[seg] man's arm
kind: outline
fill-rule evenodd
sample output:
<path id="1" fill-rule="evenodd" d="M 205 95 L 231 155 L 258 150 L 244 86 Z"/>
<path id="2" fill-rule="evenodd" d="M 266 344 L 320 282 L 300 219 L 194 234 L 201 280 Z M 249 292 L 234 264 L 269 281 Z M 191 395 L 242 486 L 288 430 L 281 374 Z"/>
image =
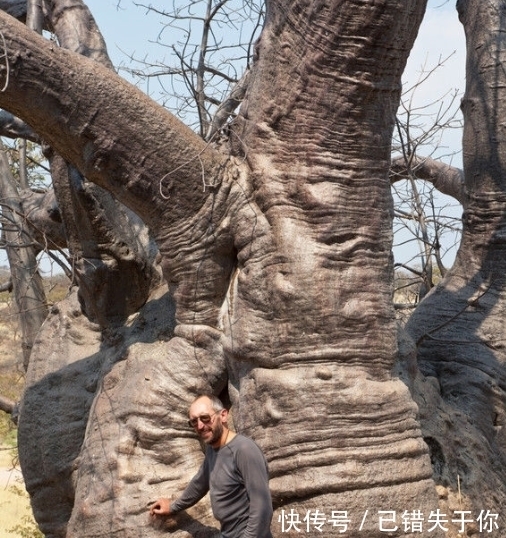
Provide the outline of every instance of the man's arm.
<path id="1" fill-rule="evenodd" d="M 160 498 L 151 505 L 150 510 L 151 515 L 169 516 L 186 509 L 192 506 L 205 496 L 209 489 L 209 482 L 208 480 L 209 474 L 207 470 L 207 460 L 204 460 L 199 470 L 189 483 L 179 498 L 172 502 L 168 499 L 164 498 Z"/>
<path id="2" fill-rule="evenodd" d="M 190 482 L 178 499 L 171 504 L 171 508 L 172 512 L 178 512 L 186 509 L 192 506 L 205 496 L 209 489 L 209 481 L 208 462 L 206 457 L 197 473 Z"/>
<path id="3" fill-rule="evenodd" d="M 241 538 L 271 538 L 270 526 L 273 512 L 271 496 L 269 488 L 269 481 L 267 465 L 263 453 L 253 441 L 245 447 L 237 452 L 236 459 L 238 468 L 243 478 L 245 487 L 248 494 L 250 504 L 248 522 L 245 532 Z"/>

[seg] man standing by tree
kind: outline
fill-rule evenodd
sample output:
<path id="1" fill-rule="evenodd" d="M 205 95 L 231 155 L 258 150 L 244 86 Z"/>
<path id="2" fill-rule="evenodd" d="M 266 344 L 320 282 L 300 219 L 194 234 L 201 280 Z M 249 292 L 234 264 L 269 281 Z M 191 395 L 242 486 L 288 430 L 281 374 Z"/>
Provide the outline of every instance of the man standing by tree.
<path id="1" fill-rule="evenodd" d="M 208 445 L 204 461 L 199 470 L 179 498 L 172 503 L 166 498 L 160 498 L 151 505 L 150 512 L 151 516 L 168 516 L 195 505 L 209 490 L 214 517 L 220 521 L 222 538 L 271 538 L 270 525 L 272 517 L 272 505 L 268 481 L 268 471 L 265 459 L 260 449 L 251 439 L 235 433 L 228 428 L 228 411 L 216 396 L 201 395 L 191 405 L 189 411 L 189 425 L 195 429 L 204 443 Z"/>

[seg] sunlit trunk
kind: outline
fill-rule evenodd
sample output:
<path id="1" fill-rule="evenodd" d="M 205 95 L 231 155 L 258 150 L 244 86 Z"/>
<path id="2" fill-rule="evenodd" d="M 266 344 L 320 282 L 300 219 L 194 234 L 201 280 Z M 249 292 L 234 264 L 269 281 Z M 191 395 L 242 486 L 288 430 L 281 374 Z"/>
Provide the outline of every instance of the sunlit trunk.
<path id="1" fill-rule="evenodd" d="M 239 264 L 225 324 L 227 356 L 231 365 L 231 385 L 238 426 L 259 441 L 267 454 L 272 475 L 271 487 L 278 510 L 275 518 L 290 509 L 330 512 L 338 505 L 357 517 L 367 507 L 382 509 L 387 494 L 390 510 L 403 510 L 412 494 L 424 508 L 437 505 L 429 458 L 416 419 L 417 411 L 404 384 L 390 375 L 396 356 L 396 328 L 391 299 L 392 272 L 391 245 L 392 211 L 388 177 L 391 136 L 399 98 L 400 78 L 426 2 L 274 2 L 268 2 L 267 23 L 256 49 L 258 58 L 243 108 L 232 136 L 251 169 L 250 185 L 253 201 L 234 222 L 241 244 L 238 253 Z M 366 522 L 368 537 L 380 532 L 372 520 Z"/>

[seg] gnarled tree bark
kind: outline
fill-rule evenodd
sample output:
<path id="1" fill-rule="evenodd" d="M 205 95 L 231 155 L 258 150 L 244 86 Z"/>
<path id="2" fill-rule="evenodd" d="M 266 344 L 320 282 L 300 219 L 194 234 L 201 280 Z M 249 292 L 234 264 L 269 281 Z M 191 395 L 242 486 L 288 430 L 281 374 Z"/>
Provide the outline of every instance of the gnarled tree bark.
<path id="1" fill-rule="evenodd" d="M 180 491 L 198 466 L 198 450 L 186 426 L 187 404 L 200 390 L 229 393 L 236 427 L 256 440 L 264 449 L 271 469 L 271 487 L 276 508 L 274 533 L 282 535 L 279 519 L 286 510 L 331 512 L 342 507 L 356 520 L 369 509 L 402 511 L 416 508 L 427 514 L 439 506 L 427 442 L 436 454 L 432 433 L 423 441 L 417 409 L 405 384 L 392 373 L 397 354 L 397 333 L 392 303 L 391 206 L 388 175 L 391 138 L 400 91 L 400 78 L 425 8 L 425 0 L 327 2 L 271 0 L 242 109 L 231 130 L 229 154 L 205 143 L 164 110 L 107 69 L 45 42 L 3 14 L 0 19 L 7 46 L 9 84 L 0 96 L 0 105 L 23 119 L 86 178 L 105 188 L 142 218 L 158 242 L 164 274 L 175 309 L 163 332 L 146 322 L 157 308 L 150 302 L 141 311 L 135 326 L 117 329 L 117 341 L 95 342 L 70 365 L 60 352 L 46 370 L 31 372 L 30 391 L 52 399 L 52 386 L 58 384 L 58 402 L 70 400 L 66 382 L 79 394 L 79 409 L 72 407 L 73 424 L 67 430 L 69 443 L 57 447 L 61 465 L 39 478 L 37 466 L 30 461 L 30 433 L 38 428 L 33 422 L 35 398 L 24 400 L 20 427 L 25 445 L 24 468 L 31 468 L 28 483 L 37 517 L 47 536 L 156 536 L 161 532 L 147 521 L 145 503 L 156 495 Z M 214 535 L 209 508 L 203 503 L 164 527 L 180 537 L 189 534 Z M 362 528 L 369 537 L 384 536 L 373 517 Z M 72 314 L 52 314 L 54 335 Z M 53 510 L 46 499 L 63 483 Z M 45 452 L 39 450 L 37 462 L 45 462 Z M 348 535 L 361 535 L 356 525 Z"/>

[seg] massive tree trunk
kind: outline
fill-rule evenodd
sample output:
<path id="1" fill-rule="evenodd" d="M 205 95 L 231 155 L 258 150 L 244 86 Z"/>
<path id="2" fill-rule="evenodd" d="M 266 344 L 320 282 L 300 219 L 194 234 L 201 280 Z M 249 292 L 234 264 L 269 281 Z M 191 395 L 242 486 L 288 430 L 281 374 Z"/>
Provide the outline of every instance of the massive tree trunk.
<path id="1" fill-rule="evenodd" d="M 391 138 L 400 89 L 399 80 L 426 3 L 348 2 L 270 2 L 247 98 L 231 138 L 252 169 L 249 177 L 255 210 L 255 235 L 238 250 L 239 267 L 233 284 L 234 293 L 225 327 L 227 354 L 233 401 L 239 403 L 235 417 L 240 428 L 259 440 L 269 456 L 274 500 L 281 509 L 296 506 L 300 512 L 321 510 L 328 515 L 337 504 L 360 518 L 366 506 L 382 510 L 387 496 L 390 509 L 399 511 L 411 504 L 410 495 L 426 510 L 437 505 L 427 453 L 416 422 L 416 410 L 402 383 L 390 377 L 397 346 L 392 302 L 391 207 L 388 177 Z M 368 537 L 378 534 L 377 524 L 367 521 Z"/>
<path id="2" fill-rule="evenodd" d="M 235 213 L 234 206 L 247 203 L 241 183 L 245 167 L 213 149 L 154 102 L 103 67 L 49 44 L 5 16 L 0 18 L 9 51 L 17 51 L 9 63 L 9 85 L 0 97 L 1 105 L 28 122 L 64 158 L 75 165 L 85 177 L 105 187 L 142 217 L 158 240 L 165 274 L 177 303 L 178 330 L 167 345 L 163 340 L 173 332 L 170 324 L 149 337 L 145 311 L 132 330 L 133 336 L 112 335 L 104 342 L 101 362 L 78 360 L 81 354 L 55 352 L 53 361 L 35 360 L 29 374 L 20 419 L 20 456 L 36 516 L 47 536 L 64 536 L 69 514 L 73 511 L 70 536 L 109 536 L 112 528 L 135 533 L 147 525 L 145 503 L 163 488 L 156 477 L 161 468 L 152 464 L 152 459 L 173 462 L 161 471 L 164 490 L 180 487 L 196 468 L 199 446 L 186 433 L 187 404 L 195 393 L 205 390 L 219 390 L 226 385 L 226 371 L 217 324 L 235 258 L 227 212 Z M 76 452 L 84 441 L 83 418 L 87 418 L 90 402 L 83 395 L 79 418 L 74 411 L 77 407 L 61 405 L 79 392 L 71 382 L 55 382 L 62 390 L 52 399 L 45 380 L 62 379 L 65 361 L 87 392 L 98 387 L 93 372 L 106 373 L 116 361 L 127 358 L 132 371 L 116 388 L 113 380 L 128 362 L 119 362 L 98 393 L 79 465 L 75 462 Z M 40 340 L 61 345 L 60 340 L 71 337 L 67 325 L 75 316 L 65 315 L 55 332 L 49 322 Z M 62 419 L 43 429 L 32 421 L 44 398 L 46 412 Z M 56 468 L 31 463 L 43 461 L 51 451 L 58 455 Z M 162 431 L 174 431 L 178 435 L 151 436 L 151 421 Z M 46 450 L 64 431 L 67 442 L 56 450 Z M 67 484 L 77 484 L 77 500 L 75 504 Z M 212 521 L 208 507 L 199 507 L 208 522 Z M 50 508 L 46 500 L 53 489 L 55 501 Z M 111 496 L 118 495 L 126 505 L 122 509 Z M 48 102 L 36 102 L 35 96 L 43 94 Z M 154 318 L 160 323 L 166 318 L 160 313 Z M 138 469 L 132 479 L 129 468 Z M 135 416 L 146 413 L 140 423 Z M 117 470 L 110 475 L 111 464 Z M 235 195 L 228 197 L 233 186 Z"/>
<path id="3" fill-rule="evenodd" d="M 506 143 L 503 119 L 506 113 L 506 78 L 503 66 L 506 61 L 504 36 L 506 31 L 505 5 L 503 1 L 461 0 L 457 4 L 467 41 L 467 61 L 466 90 L 462 105 L 465 123 L 463 145 L 466 206 L 463 218 L 463 237 L 455 264 L 438 287 L 422 302 L 408 323 L 407 328 L 416 346 L 416 353 L 422 374 L 415 386 L 415 394 L 422 410 L 424 433 L 429 440 L 436 481 L 455 493 L 459 488 L 466 505 L 478 512 L 483 508 L 499 514 L 498 527 L 504 529 L 506 518 L 502 510 L 506 497 L 506 408 L 505 403 L 506 369 L 504 311 L 505 307 L 506 241 Z"/>
<path id="4" fill-rule="evenodd" d="M 83 176 L 106 189 L 143 219 L 157 240 L 170 294 L 147 304 L 135 322 L 75 353 L 57 352 L 46 365 L 37 359 L 30 373 L 20 424 L 20 452 L 36 516 L 46 534 L 52 537 L 158 536 L 161 530 L 146 518 L 146 502 L 161 494 L 174 494 L 183 488 L 199 463 L 199 447 L 186 428 L 187 405 L 203 389 L 230 396 L 235 425 L 261 445 L 269 461 L 273 498 L 277 509 L 272 526 L 275 535 L 299 536 L 298 531 L 283 532 L 284 515 L 293 509 L 302 521 L 309 511 L 331 517 L 332 511 L 345 511 L 351 520 L 346 536 L 386 536 L 378 521 L 378 510 L 435 512 L 439 504 L 427 444 L 423 441 L 416 407 L 405 384 L 391 373 L 398 351 L 392 296 L 393 275 L 391 253 L 392 206 L 388 174 L 391 138 L 400 92 L 400 78 L 425 8 L 425 0 L 367 1 L 273 0 L 267 3 L 267 17 L 242 110 L 230 133 L 230 154 L 209 146 L 160 107 L 105 68 L 44 41 L 7 16 L 0 15 L 9 68 L 0 72 L 7 85 L 0 95 L 0 105 L 24 120 Z M 163 525 L 177 536 L 212 536 L 214 524 L 206 503 Z M 40 342 L 73 338 L 70 319 L 78 317 L 71 306 L 52 313 Z M 163 318 L 164 330 L 155 328 L 157 305 L 167 308 L 175 302 L 175 320 Z M 34 419 L 40 397 L 49 402 L 41 425 Z M 403 528 L 397 519 L 397 536 L 419 535 Z M 324 535 L 339 535 L 339 528 L 327 523 Z M 65 431 L 65 443 L 51 444 Z M 53 493 L 57 500 L 50 506 L 46 501 Z M 39 441 L 36 447 L 31 437 L 36 430 Z M 48 417 L 60 416 L 50 428 Z M 58 457 L 57 466 L 43 463 Z M 67 405 L 76 394 L 79 404 Z"/>

